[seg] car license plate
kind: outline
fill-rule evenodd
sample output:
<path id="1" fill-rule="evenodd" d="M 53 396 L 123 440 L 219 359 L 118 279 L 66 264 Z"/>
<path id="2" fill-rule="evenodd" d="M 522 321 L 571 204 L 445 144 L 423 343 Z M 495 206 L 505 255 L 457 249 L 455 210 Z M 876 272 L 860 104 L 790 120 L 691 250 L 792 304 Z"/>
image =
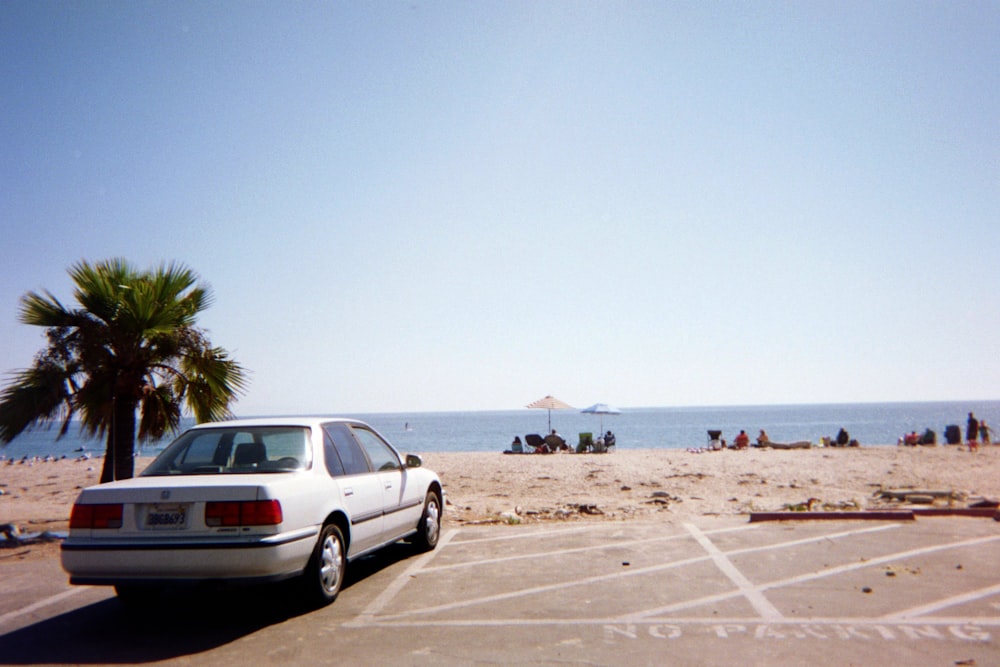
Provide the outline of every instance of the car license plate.
<path id="1" fill-rule="evenodd" d="M 176 504 L 155 504 L 147 507 L 145 527 L 149 529 L 164 530 L 175 529 L 181 529 L 185 526 L 187 513 L 187 509 L 186 505 Z"/>

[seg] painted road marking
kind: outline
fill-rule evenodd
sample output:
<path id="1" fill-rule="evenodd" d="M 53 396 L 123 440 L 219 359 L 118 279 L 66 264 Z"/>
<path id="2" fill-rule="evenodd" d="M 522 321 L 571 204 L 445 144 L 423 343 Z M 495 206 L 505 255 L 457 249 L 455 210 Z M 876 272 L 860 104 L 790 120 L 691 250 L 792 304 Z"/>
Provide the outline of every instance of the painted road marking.
<path id="1" fill-rule="evenodd" d="M 690 558 L 639 568 L 599 575 L 512 591 L 411 610 L 396 614 L 390 614 L 379 617 L 379 621 L 397 620 L 415 615 L 429 614 L 502 601 L 541 593 L 554 592 L 559 590 L 605 582 L 621 578 L 637 576 L 679 568 L 708 561 L 712 557 L 707 555 L 698 555 Z M 854 535 L 887 530 L 900 524 L 884 524 L 874 527 L 867 527 L 787 541 L 782 543 L 739 549 L 728 552 L 729 555 L 750 553 L 830 540 Z M 347 623 L 352 627 L 363 622 L 360 617 Z M 368 623 L 375 618 L 370 614 L 361 614 Z M 726 593 L 720 599 L 728 599 L 740 594 Z M 407 576 L 399 576 L 404 585 L 410 578 L 408 569 Z M 740 530 L 748 526 L 740 526 L 726 531 Z M 544 553 L 533 554 L 535 558 L 542 558 Z M 545 537 L 545 533 L 538 533 L 538 537 Z M 612 548 L 614 544 L 601 547 Z M 483 559 L 472 562 L 482 563 Z"/>
<path id="2" fill-rule="evenodd" d="M 1000 535 L 998 535 L 909 550 L 853 563 L 821 569 L 814 572 L 776 580 L 756 586 L 758 590 L 763 591 L 811 581 L 912 557 L 960 547 L 983 544 L 1000 540 Z M 730 599 L 744 595 L 743 591 L 738 590 L 712 595 L 623 616 L 623 620 L 635 620 L 683 610 L 689 608 Z"/>
<path id="3" fill-rule="evenodd" d="M 904 620 L 922 616 L 942 609 L 983 599 L 1000 593 L 1000 584 L 954 596 L 923 605 L 900 611 L 884 616 L 884 620 Z"/>
<path id="4" fill-rule="evenodd" d="M 640 568 L 635 568 L 625 571 L 616 571 L 612 573 L 518 590 L 412 610 L 399 614 L 384 615 L 380 620 L 391 620 L 419 614 L 428 614 L 489 603 L 493 603 L 525 596 L 600 583 L 626 577 L 631 577 L 679 568 L 709 560 L 711 556 L 696 556 L 691 558 Z M 893 524 L 884 524 L 879 526 L 792 540 L 783 543 L 733 550 L 729 554 L 741 554 L 773 549 L 812 542 L 823 541 L 855 534 L 880 531 L 890 529 Z M 739 594 L 727 593 L 721 599 L 728 599 Z M 404 583 L 410 579 L 399 577 Z M 536 559 L 545 554 L 535 554 Z M 615 545 L 605 545 L 605 549 Z"/>
<path id="5" fill-rule="evenodd" d="M 93 587 L 89 587 L 78 586 L 35 602 L 20 609 L 16 610 L 0 615 L 0 627 L 10 621 L 59 602 Z"/>
<path id="6" fill-rule="evenodd" d="M 729 559 L 726 555 L 693 524 L 685 523 L 684 527 L 709 554 L 716 566 L 737 586 L 739 593 L 745 596 L 752 606 L 767 621 L 779 620 L 784 617 L 777 608 L 773 606 L 760 589 L 754 586 L 750 581 Z"/>
<path id="7" fill-rule="evenodd" d="M 343 625 L 350 627 L 537 627 L 541 625 L 603 627 L 606 641 L 622 639 L 671 639 L 694 633 L 721 638 L 746 637 L 757 639 L 952 640 L 992 642 L 988 628 L 1000 627 L 1000 617 L 958 617 L 928 616 L 939 610 L 1000 594 L 1000 584 L 938 600 L 878 618 L 826 616 L 807 618 L 787 618 L 765 597 L 765 592 L 895 561 L 966 547 L 977 547 L 1000 540 L 1000 535 L 971 538 L 916 548 L 758 584 L 751 582 L 730 559 L 736 555 L 775 551 L 796 546 L 903 528 L 904 524 L 892 523 L 827 533 L 773 543 L 723 551 L 707 536 L 755 528 L 758 524 L 702 531 L 697 526 L 685 524 L 686 533 L 566 549 L 542 550 L 532 554 L 477 558 L 457 563 L 431 565 L 430 557 L 409 567 L 363 612 Z M 643 545 L 676 539 L 693 539 L 707 554 L 654 565 L 515 590 L 414 609 L 392 611 L 391 603 L 415 576 L 531 558 L 561 558 L 568 554 Z M 435 613 L 482 607 L 489 608 L 492 603 L 690 566 L 712 561 L 737 589 L 617 616 L 581 618 L 478 618 L 469 616 L 458 620 L 432 618 Z M 667 614 L 738 597 L 747 598 L 757 615 L 724 617 L 712 616 L 663 617 Z M 453 530 L 437 549 L 483 545 L 494 540 L 527 539 L 544 540 L 557 532 L 544 531 L 458 540 L 459 529 Z M 558 533 L 576 532 L 575 527 Z"/>
<path id="8" fill-rule="evenodd" d="M 360 624 L 365 624 L 365 620 L 375 616 L 399 593 L 409 580 L 423 569 L 425 564 L 431 560 L 444 549 L 457 533 L 457 529 L 452 529 L 445 532 L 441 537 L 436 549 L 425 553 L 416 559 L 369 604 L 358 617 Z"/>
<path id="9" fill-rule="evenodd" d="M 432 566 L 424 569 L 423 572 L 436 572 L 444 570 L 476 567 L 488 564 L 494 564 L 522 560 L 535 560 L 539 558 L 558 557 L 575 554 L 613 549 L 667 541 L 675 541 L 688 539 L 688 535 L 681 533 L 676 534 L 631 540 L 627 540 L 588 546 L 519 554 L 507 556 L 472 560 L 444 565 Z M 760 523 L 743 526 L 706 531 L 705 535 L 747 530 L 759 527 Z M 519 534 L 514 538 L 519 539 L 544 537 L 548 538 L 554 533 L 546 532 L 537 532 L 529 534 Z M 455 546 L 476 545 L 493 541 L 493 538 L 464 540 Z"/>

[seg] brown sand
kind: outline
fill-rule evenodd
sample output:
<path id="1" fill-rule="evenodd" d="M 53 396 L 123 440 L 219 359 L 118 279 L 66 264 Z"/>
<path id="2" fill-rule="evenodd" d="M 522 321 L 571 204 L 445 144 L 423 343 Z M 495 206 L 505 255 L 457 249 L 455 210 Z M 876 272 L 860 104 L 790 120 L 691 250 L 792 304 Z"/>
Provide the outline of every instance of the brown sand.
<path id="1" fill-rule="evenodd" d="M 439 472 L 445 487 L 451 521 L 463 522 L 498 521 L 512 523 L 550 519 L 590 519 L 619 520 L 648 517 L 669 521 L 684 521 L 701 516 L 737 515 L 760 511 L 780 511 L 812 501 L 813 510 L 857 510 L 900 506 L 900 502 L 879 498 L 881 489 L 911 489 L 952 492 L 953 500 L 939 499 L 935 504 L 962 507 L 982 498 L 1000 499 L 1000 447 L 985 447 L 976 454 L 959 447 L 887 447 L 724 451 L 695 454 L 679 450 L 632 450 L 603 455 L 573 455 L 425 454 L 425 464 Z"/>
<path id="2" fill-rule="evenodd" d="M 546 520 L 624 520 L 638 518 L 677 521 L 703 516 L 738 515 L 756 511 L 778 511 L 813 500 L 813 509 L 861 509 L 899 505 L 876 497 L 880 489 L 911 489 L 954 492 L 953 506 L 963 507 L 979 498 L 1000 499 L 1000 446 L 985 447 L 976 454 L 955 446 L 909 448 L 885 447 L 728 451 L 695 454 L 680 450 L 625 450 L 609 454 L 504 455 L 499 453 L 430 453 L 423 456 L 425 466 L 438 472 L 446 488 L 446 518 L 453 523 L 501 522 L 510 524 Z M 25 532 L 66 529 L 71 507 L 79 489 L 98 482 L 101 461 L 60 461 L 0 466 L 0 524 L 16 523 Z M 136 463 L 139 471 L 148 463 L 148 458 Z"/>

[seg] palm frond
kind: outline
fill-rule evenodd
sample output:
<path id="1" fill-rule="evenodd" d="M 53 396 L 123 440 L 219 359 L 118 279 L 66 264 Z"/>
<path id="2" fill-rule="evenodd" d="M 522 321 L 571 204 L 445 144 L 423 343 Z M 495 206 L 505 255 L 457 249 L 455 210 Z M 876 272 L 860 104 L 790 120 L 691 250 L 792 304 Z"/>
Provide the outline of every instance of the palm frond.
<path id="1" fill-rule="evenodd" d="M 138 273 L 123 259 L 114 259 L 92 265 L 85 261 L 81 261 L 71 267 L 70 275 L 76 286 L 74 296 L 83 309 L 95 317 L 107 323 L 115 321 L 122 308 L 122 303 L 133 282 L 137 279 Z"/>
<path id="2" fill-rule="evenodd" d="M 73 414 L 73 407 L 70 381 L 71 371 L 58 365 L 40 360 L 32 367 L 14 374 L 14 380 L 0 392 L 0 443 L 8 443 L 21 433 L 37 425 L 47 424 L 61 418 L 64 422 L 59 434 L 63 435 Z"/>
<path id="3" fill-rule="evenodd" d="M 186 386 L 184 392 L 186 403 L 198 422 L 215 421 L 231 417 L 230 405 L 245 391 L 249 381 L 247 371 L 237 362 L 231 359 L 226 351 L 217 347 L 202 346 L 188 349 L 181 361 L 180 370 Z"/>
<path id="4" fill-rule="evenodd" d="M 73 315 L 59 301 L 56 297 L 46 291 L 44 296 L 34 292 L 29 292 L 20 299 L 19 318 L 22 323 L 34 326 L 51 327 L 60 327 L 69 326 Z"/>
<path id="5" fill-rule="evenodd" d="M 148 386 L 140 402 L 140 418 L 138 432 L 139 440 L 159 439 L 169 430 L 176 431 L 180 422 L 181 413 L 180 402 L 172 392 L 170 384 L 165 383 L 155 387 Z"/>

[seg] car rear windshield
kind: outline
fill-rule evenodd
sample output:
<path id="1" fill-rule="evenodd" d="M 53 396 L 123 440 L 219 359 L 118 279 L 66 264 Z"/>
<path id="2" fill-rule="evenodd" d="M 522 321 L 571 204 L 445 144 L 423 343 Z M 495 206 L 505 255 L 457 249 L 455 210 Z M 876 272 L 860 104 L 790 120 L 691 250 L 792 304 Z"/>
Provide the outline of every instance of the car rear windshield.
<path id="1" fill-rule="evenodd" d="M 145 476 L 211 474 L 279 473 L 307 469 L 312 461 L 308 427 L 257 426 L 196 429 L 187 431 L 160 453 L 141 475 Z"/>

